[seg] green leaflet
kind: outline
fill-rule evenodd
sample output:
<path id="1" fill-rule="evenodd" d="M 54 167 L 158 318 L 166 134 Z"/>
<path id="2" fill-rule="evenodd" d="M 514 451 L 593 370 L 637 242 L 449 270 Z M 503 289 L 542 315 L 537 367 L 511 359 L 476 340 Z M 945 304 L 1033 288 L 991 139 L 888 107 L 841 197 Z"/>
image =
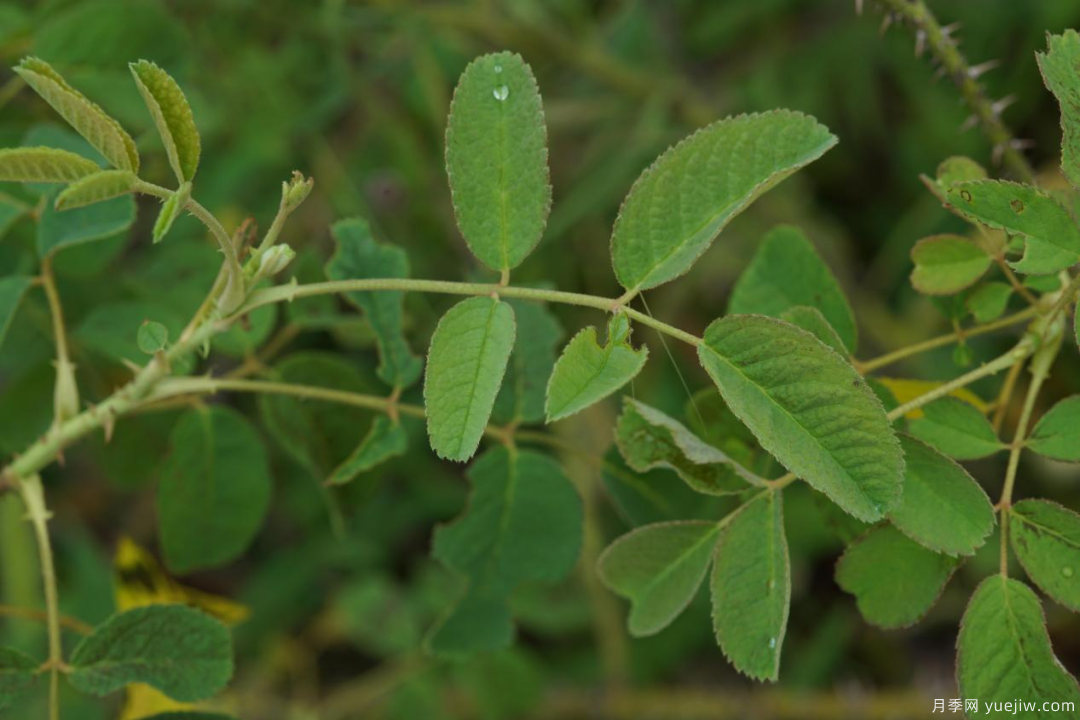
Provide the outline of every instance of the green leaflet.
<path id="1" fill-rule="evenodd" d="M 122 196 L 70 210 L 58 210 L 53 206 L 57 193 L 47 196 L 37 226 L 36 242 L 39 256 L 43 257 L 66 247 L 109 238 L 128 229 L 135 221 L 135 204 L 132 196 Z"/>
<path id="2" fill-rule="evenodd" d="M 515 316 L 510 305 L 490 297 L 474 297 L 463 301 L 452 307 L 441 319 L 431 340 L 424 386 L 424 396 L 430 444 L 440 458 L 458 461 L 466 461 L 475 453 L 484 432 L 500 387 L 515 340 Z"/>
<path id="3" fill-rule="evenodd" d="M 762 447 L 791 471 L 822 492 L 849 513 L 863 520 L 878 520 L 900 500 L 903 462 L 901 450 L 878 398 L 854 370 L 840 356 L 807 333 L 781 321 L 757 315 L 733 315 L 715 321 L 707 328 L 698 352 L 700 360 L 733 413 L 754 433 Z"/>
<path id="4" fill-rule="evenodd" d="M 547 422 L 559 420 L 579 412 L 620 389 L 640 372 L 648 357 L 647 347 L 635 350 L 630 343 L 631 325 L 625 313 L 618 313 L 609 320 L 605 346 L 598 345 L 596 329 L 592 327 L 584 328 L 571 339 L 556 362 L 547 386 L 546 399 Z"/>
<path id="5" fill-rule="evenodd" d="M 857 327 L 853 312 L 838 282 L 804 233 L 795 226 L 778 226 L 767 234 L 754 257 L 736 282 L 728 304 L 728 314 L 760 314 L 777 317 L 797 306 L 817 308 L 851 354 L 857 349 Z"/>
<path id="6" fill-rule="evenodd" d="M 100 696 L 110 694 L 132 683 L 146 683 L 178 701 L 191 702 L 211 697 L 225 687 L 232 675 L 233 667 L 232 643 L 228 630 L 220 622 L 197 610 L 180 605 L 149 605 L 112 616 L 79 643 L 69 660 L 72 668 L 68 681 L 79 691 Z"/>
<path id="7" fill-rule="evenodd" d="M 614 270 L 620 283 L 631 293 L 661 285 L 687 272 L 728 222 L 758 197 L 802 167 L 817 159 L 838 142 L 833 135 L 812 117 L 785 109 L 766 113 L 742 115 L 722 120 L 701 129 L 662 154 L 636 181 L 622 205 L 614 227 L 611 245 Z"/>
<path id="8" fill-rule="evenodd" d="M 160 351 L 166 347 L 168 340 L 168 330 L 163 324 L 153 321 L 145 320 L 138 328 L 136 341 L 140 351 L 146 354 L 151 355 Z"/>
<path id="9" fill-rule="evenodd" d="M 379 377 L 390 386 L 403 388 L 412 385 L 419 376 L 422 368 L 421 360 L 414 355 L 404 336 L 403 293 L 399 291 L 380 291 L 376 292 L 348 292 L 346 297 L 364 312 L 375 333 L 380 357 Z M 359 217 L 335 222 L 331 230 L 336 246 L 334 254 L 326 265 L 326 276 L 333 280 L 380 278 L 405 278 L 409 276 L 409 260 L 402 248 L 377 242 L 374 238 L 367 222 Z"/>
<path id="10" fill-rule="evenodd" d="M 139 158 L 134 141 L 116 120 L 107 115 L 101 108 L 72 87 L 47 63 L 37 58 L 27 57 L 14 69 L 16 73 L 47 102 L 115 168 L 137 173 L 139 168 Z"/>
<path id="11" fill-rule="evenodd" d="M 99 172 L 100 169 L 96 163 L 77 154 L 66 150 L 44 147 L 22 147 L 19 148 L 0 149 L 0 181 L 54 183 L 69 183 Z"/>
<path id="12" fill-rule="evenodd" d="M 1046 87 L 1057 97 L 1061 111 L 1062 141 L 1061 164 L 1063 172 L 1075 187 L 1080 188 L 1080 77 L 1077 73 L 1077 68 L 1080 64 L 1080 37 L 1075 30 L 1069 29 L 1059 35 L 1047 35 L 1048 52 L 1035 54 Z"/>
<path id="13" fill-rule="evenodd" d="M 154 244 L 161 242 L 168 233 L 176 219 L 182 214 L 190 197 L 191 187 L 190 182 L 185 182 L 164 201 L 154 224 L 152 232 L 152 240 Z"/>
<path id="14" fill-rule="evenodd" d="M 361 444 L 372 424 L 371 410 L 328 401 L 261 394 L 258 401 L 263 423 L 282 451 L 305 470 L 313 481 L 322 482 Z M 314 351 L 301 351 L 290 355 L 274 366 L 273 379 L 282 382 L 319 387 L 360 394 L 374 394 L 384 390 L 374 375 L 360 372 L 354 364 L 338 355 Z"/>
<path id="15" fill-rule="evenodd" d="M 19 276 L 0 278 L 0 347 L 2 347 L 4 339 L 24 295 L 33 282 L 31 278 Z"/>
<path id="16" fill-rule="evenodd" d="M 843 356 L 848 355 L 848 350 L 835 330 L 825 318 L 821 311 L 814 307 L 802 306 L 795 306 L 781 312 L 778 318 L 814 335 L 817 339 Z"/>
<path id="17" fill-rule="evenodd" d="M 182 90 L 171 76 L 151 61 L 141 60 L 129 65 L 133 77 L 163 142 L 169 162 L 180 184 L 192 181 L 197 169 L 201 147 L 200 138 L 191 109 Z"/>
<path id="18" fill-rule="evenodd" d="M 1038 597 L 1022 582 L 996 574 L 983 581 L 974 594 L 963 617 L 958 640 L 957 675 L 960 695 L 965 698 L 979 698 L 980 704 L 1021 700 L 1036 703 L 1039 708 L 1044 701 L 1080 703 L 1080 688 L 1054 655 L 1046 629 L 1044 616 Z M 1022 712 L 1013 716 L 1022 719 L 1050 718 L 1052 713 Z"/>
<path id="19" fill-rule="evenodd" d="M 463 72 L 453 96 L 446 134 L 446 166 L 457 223 L 472 253 L 491 269 L 505 272 L 519 265 L 541 239 L 550 209 L 552 193 L 547 162 L 547 137 L 541 98 L 532 71 L 519 55 L 507 51 L 478 57 Z"/>
<path id="20" fill-rule="evenodd" d="M 791 591 L 789 554 L 783 523 L 782 496 L 780 492 L 766 491 L 743 506 L 726 520 L 717 548 L 711 579 L 714 630 L 721 649 L 737 670 L 754 679 L 775 681 L 778 677 L 781 651 L 787 625 Z"/>
<path id="21" fill-rule="evenodd" d="M 901 498 L 888 517 L 901 532 L 927 548 L 950 556 L 971 555 L 983 544 L 995 525 L 995 516 L 991 502 L 982 487 L 959 465 L 930 447 L 906 435 L 900 435 L 900 443 L 905 455 L 904 488 Z"/>
<path id="22" fill-rule="evenodd" d="M 710 496 L 705 498 L 667 470 L 654 470 L 643 473 L 634 470 L 627 465 L 616 447 L 611 447 L 604 456 L 601 471 L 601 477 L 604 487 L 620 517 L 632 528 L 660 522 L 693 519 L 713 520 L 728 509 L 733 497 Z"/>
<path id="23" fill-rule="evenodd" d="M 133 192 L 138 179 L 134 174 L 126 170 L 104 170 L 84 177 L 72 183 L 57 195 L 54 205 L 57 210 L 67 210 L 103 201 Z"/>
<path id="24" fill-rule="evenodd" d="M 21 696 L 32 688 L 37 679 L 40 663 L 14 648 L 0 647 L 0 710 L 4 710 Z"/>
<path id="25" fill-rule="evenodd" d="M 689 605 L 701 584 L 712 560 L 720 530 L 719 523 L 708 521 L 676 521 L 646 525 L 621 536 L 599 556 L 597 568 L 600 578 L 615 593 L 630 600 L 631 610 L 628 620 L 629 633 L 636 637 L 651 635 L 663 630 Z"/>
<path id="26" fill-rule="evenodd" d="M 146 720 L 235 720 L 234 717 L 218 713 L 214 713 L 193 711 L 176 711 L 156 714 L 145 719 Z"/>
<path id="27" fill-rule="evenodd" d="M 332 473 L 326 481 L 328 485 L 344 484 L 352 481 L 359 475 L 392 458 L 403 455 L 407 448 L 407 436 L 399 422 L 391 421 L 387 416 L 380 416 L 375 418 L 368 433 L 357 447 Z"/>
<path id="28" fill-rule="evenodd" d="M 1009 284 L 995 281 L 982 284 L 967 297 L 966 305 L 978 323 L 986 323 L 998 319 L 1004 312 L 1012 295 L 1013 289 Z"/>
<path id="29" fill-rule="evenodd" d="M 867 622 L 886 629 L 909 627 L 924 617 L 937 601 L 959 564 L 956 559 L 934 552 L 911 540 L 891 525 L 878 525 L 849 545 L 836 567 L 836 581 L 843 590 L 855 596 L 858 609 Z"/>
<path id="30" fill-rule="evenodd" d="M 680 423 L 656 409 L 629 397 L 625 397 L 623 411 L 618 420 L 615 435 L 616 444 L 628 465 L 636 471 L 643 473 L 658 467 L 672 468 L 694 491 L 712 495 L 722 495 L 743 492 L 751 484 L 760 485 L 762 480 L 744 469 L 717 448 L 706 443 Z"/>
<path id="31" fill-rule="evenodd" d="M 157 501 L 162 549 L 167 566 L 177 574 L 221 566 L 235 559 L 244 552 L 262 526 L 270 503 L 271 485 L 266 451 L 259 436 L 243 415 L 222 405 L 204 409 L 194 409 L 184 414 L 174 428 L 170 437 L 171 451 L 162 469 Z"/>
<path id="32" fill-rule="evenodd" d="M 556 350 L 564 335 L 563 328 L 545 304 L 515 299 L 506 300 L 514 310 L 517 329 L 514 348 L 501 389 L 496 399 L 492 414 L 492 421 L 501 424 L 509 424 L 513 422 L 529 424 L 543 420 L 546 388 L 556 361 Z"/>
<path id="33" fill-rule="evenodd" d="M 1039 420 L 1028 439 L 1027 447 L 1044 456 L 1067 462 L 1080 462 L 1080 395 L 1074 395 L 1058 402 Z"/>
<path id="34" fill-rule="evenodd" d="M 1010 513 L 1009 532 L 1013 549 L 1028 575 L 1037 586 L 1056 601 L 1075 612 L 1080 612 L 1080 515 L 1057 504 L 1044 500 L 1025 500 L 1015 504 Z"/>
<path id="35" fill-rule="evenodd" d="M 580 497 L 559 466 L 547 457 L 531 451 L 509 450 L 501 445 L 486 452 L 474 462 L 468 473 L 474 488 L 465 513 L 454 522 L 436 529 L 432 555 L 468 580 L 462 600 L 428 638 L 428 645 L 434 652 L 445 655 L 463 655 L 504 646 L 510 643 L 513 630 L 507 599 L 514 587 L 523 581 L 556 582 L 567 576 L 576 561 L 582 540 L 582 509 Z"/>
<path id="36" fill-rule="evenodd" d="M 949 188 L 947 194 L 948 202 L 964 217 L 990 227 L 1025 236 L 1027 242 L 1022 260 L 1010 264 L 1019 272 L 1033 274 L 1051 274 L 1066 268 L 1080 260 L 1080 231 L 1065 208 L 1053 196 L 1032 187 L 1003 181 L 983 180 L 958 183 Z"/>
<path id="37" fill-rule="evenodd" d="M 998 438 L 989 420 L 977 409 L 969 403 L 952 397 L 945 397 L 923 406 L 923 416 L 908 421 L 908 430 L 910 434 L 948 456 L 958 460 L 970 460 L 989 456 L 1003 449 L 1004 445 Z"/>
<path id="38" fill-rule="evenodd" d="M 970 240 L 961 236 L 944 234 L 924 238 L 916 243 L 911 252 L 911 258 L 915 266 L 911 276 L 912 285 L 920 292 L 931 295 L 948 295 L 957 293 L 975 283 L 990 267 L 992 260 L 983 250 Z"/>

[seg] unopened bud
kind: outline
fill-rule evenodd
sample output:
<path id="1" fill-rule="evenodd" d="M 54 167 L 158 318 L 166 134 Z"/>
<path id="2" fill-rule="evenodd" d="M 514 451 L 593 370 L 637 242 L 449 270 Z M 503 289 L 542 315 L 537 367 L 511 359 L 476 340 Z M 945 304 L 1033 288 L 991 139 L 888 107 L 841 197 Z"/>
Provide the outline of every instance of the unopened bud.
<path id="1" fill-rule="evenodd" d="M 276 245 L 266 250 L 259 259 L 259 264 L 252 279 L 252 286 L 281 272 L 292 262 L 296 255 L 295 251 L 287 245 Z"/>
<path id="2" fill-rule="evenodd" d="M 291 212 L 304 202 L 312 190 L 314 183 L 313 178 L 305 178 L 299 171 L 294 171 L 292 178 L 282 184 L 282 207 L 285 212 Z"/>

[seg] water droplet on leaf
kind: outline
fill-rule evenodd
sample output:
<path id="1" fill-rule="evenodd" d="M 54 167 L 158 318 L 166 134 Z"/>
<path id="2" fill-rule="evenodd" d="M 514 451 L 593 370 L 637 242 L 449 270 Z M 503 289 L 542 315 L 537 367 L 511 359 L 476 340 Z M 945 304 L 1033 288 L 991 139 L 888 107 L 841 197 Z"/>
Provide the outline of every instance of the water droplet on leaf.
<path id="1" fill-rule="evenodd" d="M 497 64 L 494 67 L 494 72 L 497 74 L 502 73 L 503 69 L 501 65 Z"/>
<path id="2" fill-rule="evenodd" d="M 1074 573 L 1073 569 L 1070 567 L 1063 567 L 1061 571 L 1063 577 L 1067 578 L 1071 578 Z"/>
<path id="3" fill-rule="evenodd" d="M 775 637 L 769 639 L 769 648 L 771 649 L 775 649 L 777 644 L 777 641 Z"/>
<path id="4" fill-rule="evenodd" d="M 501 101 L 505 101 L 509 94 L 509 89 L 507 85 L 503 85 L 498 87 L 493 90 L 493 95 L 497 100 Z"/>

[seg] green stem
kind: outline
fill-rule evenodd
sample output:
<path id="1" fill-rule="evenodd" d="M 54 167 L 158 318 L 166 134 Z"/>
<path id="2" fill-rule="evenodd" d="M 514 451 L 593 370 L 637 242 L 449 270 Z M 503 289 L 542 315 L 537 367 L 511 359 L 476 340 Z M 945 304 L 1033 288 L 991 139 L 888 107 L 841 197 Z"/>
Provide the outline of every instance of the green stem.
<path id="1" fill-rule="evenodd" d="M 1029 320 L 1038 314 L 1038 308 L 1030 307 L 1024 310 L 995 321 L 964 330 L 959 333 L 955 332 L 940 336 L 908 346 L 864 362 L 857 362 L 856 366 L 863 374 L 871 372 L 911 356 L 932 350 L 958 341 L 961 337 L 970 338 L 984 334 Z"/>
<path id="2" fill-rule="evenodd" d="M 59 675 L 64 664 L 57 585 L 51 545 L 47 524 L 51 515 L 47 509 L 39 476 L 34 475 L 17 479 L 17 487 L 27 510 L 27 518 L 33 526 L 38 546 L 41 571 L 45 595 L 49 652 L 47 664 L 50 675 L 49 704 L 49 720 L 58 720 L 60 716 L 59 695 Z"/>
<path id="3" fill-rule="evenodd" d="M 281 285 L 253 292 L 237 314 L 244 314 L 264 305 L 317 295 L 370 291 L 398 291 L 477 296 L 502 296 L 574 305 L 609 311 L 618 306 L 616 299 L 571 292 L 483 283 L 471 283 L 417 279 L 381 278 L 301 284 Z M 700 338 L 631 308 L 625 307 L 620 310 L 633 320 L 696 347 L 702 342 Z"/>
<path id="4" fill-rule="evenodd" d="M 886 415 L 891 422 L 903 416 L 909 412 L 947 395 L 980 379 L 1000 372 L 1023 360 L 1034 351 L 1035 344 L 1033 339 L 1029 336 L 1025 336 L 1013 349 L 992 361 L 934 389 L 894 409 Z"/>
<path id="5" fill-rule="evenodd" d="M 948 35 L 923 0 L 877 0 L 885 9 L 915 28 L 917 33 L 921 33 L 927 47 L 956 85 L 965 101 L 980 124 L 985 135 L 1011 171 L 1024 183 L 1034 184 L 1035 173 L 1031 165 L 1014 144 L 1014 136 L 1000 117 L 1000 108 L 995 108 L 968 62 L 958 49 L 958 43 Z"/>

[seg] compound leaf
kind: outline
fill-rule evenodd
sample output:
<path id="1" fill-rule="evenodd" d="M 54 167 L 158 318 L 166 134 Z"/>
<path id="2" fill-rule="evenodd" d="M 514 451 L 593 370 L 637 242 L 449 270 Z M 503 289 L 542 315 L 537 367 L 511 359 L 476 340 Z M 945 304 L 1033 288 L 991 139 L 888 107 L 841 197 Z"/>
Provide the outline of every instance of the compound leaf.
<path id="1" fill-rule="evenodd" d="M 0 647 L 0 710 L 6 709 L 21 696 L 32 688 L 37 679 L 40 663 L 16 649 L 7 647 Z"/>
<path id="2" fill-rule="evenodd" d="M 47 102 L 115 168 L 137 173 L 139 168 L 139 158 L 134 140 L 118 123 L 98 106 L 72 87 L 47 63 L 37 58 L 27 56 L 15 69 L 16 73 Z"/>
<path id="3" fill-rule="evenodd" d="M 1000 451 L 1004 446 L 998 438 L 991 424 L 983 413 L 970 404 L 956 398 L 946 397 L 925 405 L 921 417 L 909 420 L 908 427 L 910 434 L 948 456 L 958 460 L 968 460 L 986 457 Z"/>
<path id="4" fill-rule="evenodd" d="M 407 448 L 407 435 L 401 425 L 385 416 L 378 416 L 374 421 L 368 433 L 357 447 L 332 473 L 325 483 L 329 485 L 338 485 L 350 482 L 359 475 L 392 458 L 403 455 Z"/>
<path id="5" fill-rule="evenodd" d="M 1076 188 L 1080 188 L 1080 75 L 1076 72 L 1080 62 L 1080 37 L 1075 30 L 1069 29 L 1059 35 L 1047 35 L 1048 49 L 1046 53 L 1036 53 L 1036 58 L 1046 86 L 1057 98 L 1061 111 L 1062 141 L 1061 166 L 1064 173 Z"/>
<path id="6" fill-rule="evenodd" d="M 596 329 L 592 327 L 584 328 L 571 339 L 555 364 L 546 390 L 546 413 L 548 423 L 579 412 L 620 389 L 640 372 L 648 357 L 648 348 L 634 349 L 630 342 L 631 323 L 624 313 L 618 313 L 609 320 L 605 346 L 598 345 Z"/>
<path id="7" fill-rule="evenodd" d="M 1051 274 L 1066 268 L 1080 260 L 1080 231 L 1065 208 L 1051 195 L 1030 186 L 995 180 L 960 182 L 950 187 L 947 193 L 948 202 L 964 217 L 990 227 L 1026 237 L 1025 251 L 1021 260 L 1011 264 L 1017 271 L 1032 274 Z"/>
<path id="8" fill-rule="evenodd" d="M 624 400 L 624 409 L 618 420 L 616 431 L 616 442 L 623 457 L 631 468 L 641 473 L 660 467 L 671 468 L 695 491 L 711 495 L 724 495 L 745 491 L 749 484 L 761 484 L 761 479 L 748 472 L 717 448 L 704 442 L 679 422 L 660 411 L 627 396 Z"/>
<path id="9" fill-rule="evenodd" d="M 236 411 L 222 406 L 214 406 L 206 409 L 193 409 L 181 417 L 170 436 L 171 452 L 164 465 L 157 497 L 162 549 L 168 567 L 178 573 L 220 566 L 233 560 L 245 551 L 261 527 L 269 507 L 271 486 L 266 450 L 258 434 L 245 417 Z"/>
<path id="10" fill-rule="evenodd" d="M 931 609 L 958 566 L 957 560 L 930 550 L 912 540 L 890 525 L 879 525 L 850 544 L 836 566 L 836 581 L 843 590 L 855 596 L 858 609 L 867 622 L 886 629 L 902 628 L 915 624 Z"/>
<path id="11" fill-rule="evenodd" d="M 993 507 L 985 492 L 964 468 L 927 445 L 906 435 L 900 435 L 900 443 L 905 455 L 904 486 L 902 497 L 889 515 L 890 520 L 904 534 L 931 550 L 952 556 L 971 555 L 982 545 L 994 527 L 995 519 Z"/>
<path id="12" fill-rule="evenodd" d="M 96 163 L 73 152 L 49 147 L 22 147 L 18 148 L 0 149 L 0 181 L 54 183 L 69 183 L 99 172 L 100 168 Z"/>
<path id="13" fill-rule="evenodd" d="M 778 677 L 781 651 L 787 625 L 791 591 L 789 554 L 783 523 L 782 496 L 780 492 L 767 491 L 743 506 L 726 520 L 717 546 L 711 581 L 714 630 L 721 649 L 737 670 L 755 679 L 775 681 Z"/>
<path id="14" fill-rule="evenodd" d="M 838 142 L 828 129 L 809 116 L 785 109 L 766 113 L 742 115 L 722 120 L 701 129 L 662 154 L 635 182 L 621 208 L 615 223 L 611 245 L 614 270 L 619 281 L 631 293 L 661 285 L 687 272 L 728 222 L 758 197 L 802 167 L 817 159 Z"/>
<path id="15" fill-rule="evenodd" d="M 629 633 L 636 637 L 652 635 L 667 627 L 689 604 L 703 581 L 713 556 L 720 530 L 718 522 L 702 521 L 676 521 L 646 525 L 621 536 L 600 555 L 597 568 L 600 577 L 613 592 L 630 600 L 631 610 L 628 620 Z"/>
<path id="16" fill-rule="evenodd" d="M 2 346 L 4 339 L 24 295 L 34 282 L 30 277 L 12 276 L 0 279 L 0 346 Z"/>
<path id="17" fill-rule="evenodd" d="M 981 704 L 1023 701 L 1035 703 L 1038 708 L 1046 701 L 1080 703 L 1080 688 L 1053 653 L 1041 605 L 1035 593 L 1022 582 L 996 574 L 983 581 L 975 592 L 962 619 L 958 641 L 957 676 L 960 694 L 966 698 L 978 698 Z M 1039 712 L 1028 712 L 1016 717 L 1041 718 L 1050 716 Z"/>
<path id="18" fill-rule="evenodd" d="M 126 170 L 104 170 L 84 177 L 72 183 L 57 195 L 54 205 L 57 210 L 67 210 L 103 201 L 133 192 L 138 179 L 134 174 Z"/>
<path id="19" fill-rule="evenodd" d="M 201 141 L 190 106 L 181 88 L 169 74 L 152 62 L 141 60 L 129 65 L 136 84 L 149 111 L 164 145 L 170 164 L 180 184 L 192 181 L 197 169 L 201 150 Z"/>
<path id="20" fill-rule="evenodd" d="M 533 423 L 543 420 L 547 384 L 551 376 L 556 360 L 556 349 L 565 335 L 561 325 L 545 304 L 517 299 L 506 300 L 514 310 L 517 329 L 514 348 L 501 389 L 496 399 L 492 414 L 492 420 L 499 424 L 520 423 Z"/>
<path id="21" fill-rule="evenodd" d="M 452 307 L 441 319 L 433 335 L 429 351 L 424 388 L 428 433 L 431 445 L 440 458 L 458 461 L 466 461 L 475 453 L 485 429 L 502 382 L 515 340 L 515 316 L 510 304 L 489 297 L 474 297 L 463 301 Z"/>
<path id="22" fill-rule="evenodd" d="M 992 261 L 985 251 L 968 239 L 957 235 L 944 234 L 924 238 L 916 243 L 910 254 L 915 266 L 911 276 L 912 285 L 920 292 L 931 295 L 952 295 L 975 283 L 989 268 Z"/>
<path id="23" fill-rule="evenodd" d="M 795 226 L 778 226 L 768 233 L 751 261 L 736 283 L 728 304 L 728 314 L 760 314 L 777 317 L 798 306 L 816 308 L 840 338 L 850 354 L 857 348 L 857 328 L 853 312 L 840 285 L 805 234 Z"/>
<path id="24" fill-rule="evenodd" d="M 225 687 L 232 675 L 233 667 L 232 640 L 225 626 L 208 615 L 183 605 L 148 605 L 115 615 L 100 625 L 75 648 L 70 661 L 73 670 L 67 677 L 75 689 L 102 697 L 132 683 L 145 683 L 178 701 L 191 702 L 211 697 Z"/>
<path id="25" fill-rule="evenodd" d="M 982 284 L 968 295 L 966 302 L 968 309 L 979 323 L 986 323 L 997 319 L 1003 314 L 1012 295 L 1013 289 L 1009 284 L 995 281 Z"/>
<path id="26" fill-rule="evenodd" d="M 849 364 L 813 336 L 782 321 L 756 315 L 733 315 L 712 322 L 698 348 L 700 361 L 734 414 L 754 433 L 763 448 L 794 473 L 831 498 L 840 507 L 861 520 L 878 520 L 898 502 L 901 493 L 903 457 L 879 399 Z"/>
<path id="27" fill-rule="evenodd" d="M 1011 509 L 1009 527 L 1012 546 L 1022 566 L 1035 584 L 1056 601 L 1075 612 L 1080 612 L 1080 515 L 1057 504 L 1044 500 L 1023 500 Z"/>
<path id="28" fill-rule="evenodd" d="M 467 473 L 474 487 L 466 511 L 454 522 L 436 529 L 432 555 L 468 580 L 463 598 L 431 635 L 427 643 L 432 650 L 443 655 L 459 655 L 506 646 L 512 640 L 513 626 L 507 602 L 509 593 L 522 581 L 557 582 L 570 573 L 576 561 L 582 540 L 582 507 L 580 497 L 557 463 L 546 456 L 530 451 L 510 450 L 499 445 L 479 457 Z"/>
<path id="29" fill-rule="evenodd" d="M 532 71 L 519 55 L 507 51 L 478 57 L 463 72 L 453 96 L 446 134 L 446 166 L 457 223 L 471 251 L 491 269 L 505 272 L 519 265 L 540 240 L 550 211 L 552 192 L 547 161 L 547 137 L 541 98 Z"/>
<path id="30" fill-rule="evenodd" d="M 1070 462 L 1080 462 L 1080 395 L 1066 398 L 1058 402 L 1039 420 L 1029 438 L 1027 446 L 1039 454 L 1058 460 Z"/>
<path id="31" fill-rule="evenodd" d="M 404 335 L 403 293 L 399 291 L 381 291 L 377 292 L 349 292 L 345 296 L 364 312 L 374 331 L 380 357 L 379 377 L 393 387 L 407 387 L 416 381 L 422 369 L 421 361 L 412 351 Z M 388 278 L 406 278 L 409 274 L 409 263 L 407 255 L 401 248 L 380 243 L 375 240 L 366 221 L 358 217 L 336 222 L 331 230 L 336 246 L 335 252 L 326 266 L 326 276 L 333 280 Z"/>

